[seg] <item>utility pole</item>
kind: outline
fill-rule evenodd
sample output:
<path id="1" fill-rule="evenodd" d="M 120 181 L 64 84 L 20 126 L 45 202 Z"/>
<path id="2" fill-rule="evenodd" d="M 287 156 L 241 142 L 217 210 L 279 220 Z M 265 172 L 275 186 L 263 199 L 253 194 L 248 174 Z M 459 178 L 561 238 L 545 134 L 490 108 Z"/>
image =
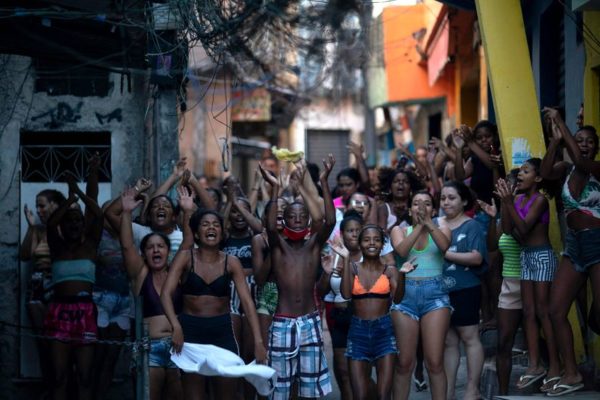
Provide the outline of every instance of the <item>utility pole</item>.
<path id="1" fill-rule="evenodd" d="M 373 7 L 371 1 L 364 1 L 362 5 L 361 21 L 362 33 L 362 37 L 364 49 L 362 68 L 363 85 L 362 96 L 364 111 L 364 128 L 363 137 L 366 153 L 366 161 L 369 166 L 376 164 L 377 158 L 377 141 L 375 129 L 375 119 L 373 110 L 369 107 L 369 72 L 371 56 L 371 43 L 370 38 L 372 19 L 372 13 Z"/>

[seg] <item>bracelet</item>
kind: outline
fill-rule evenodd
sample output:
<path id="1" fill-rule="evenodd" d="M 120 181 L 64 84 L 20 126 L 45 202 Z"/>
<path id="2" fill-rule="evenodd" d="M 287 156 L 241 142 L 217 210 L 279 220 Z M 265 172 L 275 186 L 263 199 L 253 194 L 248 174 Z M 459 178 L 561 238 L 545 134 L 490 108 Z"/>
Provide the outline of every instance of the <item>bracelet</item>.
<path id="1" fill-rule="evenodd" d="M 136 186 L 134 186 L 134 191 L 135 189 L 138 193 L 142 191 Z"/>

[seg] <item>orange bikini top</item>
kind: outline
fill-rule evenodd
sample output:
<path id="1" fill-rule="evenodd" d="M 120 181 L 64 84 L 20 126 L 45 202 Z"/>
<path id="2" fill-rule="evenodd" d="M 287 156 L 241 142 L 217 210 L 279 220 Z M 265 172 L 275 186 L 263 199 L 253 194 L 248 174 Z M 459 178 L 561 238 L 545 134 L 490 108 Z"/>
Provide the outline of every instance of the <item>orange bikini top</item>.
<path id="1" fill-rule="evenodd" d="M 389 299 L 391 291 L 389 279 L 385 273 L 388 267 L 387 264 L 382 272 L 382 273 L 372 287 L 368 290 L 366 290 L 360 281 L 358 275 L 357 265 L 353 262 L 354 274 L 355 274 L 354 279 L 352 291 L 352 298 L 355 299 L 376 298 Z"/>

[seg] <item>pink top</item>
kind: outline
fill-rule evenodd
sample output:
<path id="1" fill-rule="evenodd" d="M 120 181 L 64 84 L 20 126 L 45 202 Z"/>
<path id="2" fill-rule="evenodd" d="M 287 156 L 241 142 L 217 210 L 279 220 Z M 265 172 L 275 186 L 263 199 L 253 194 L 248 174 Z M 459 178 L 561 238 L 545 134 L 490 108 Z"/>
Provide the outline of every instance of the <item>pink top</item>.
<path id="1" fill-rule="evenodd" d="M 342 196 L 341 196 L 339 197 L 338 197 L 333 200 L 334 206 L 335 208 L 340 209 L 338 208 L 342 208 L 346 207 L 344 205 Z"/>
<path id="2" fill-rule="evenodd" d="M 525 196 L 524 194 L 520 195 L 516 197 L 514 202 L 515 208 L 520 217 L 524 220 L 530 209 L 533 203 L 541 194 L 540 193 L 536 193 L 532 195 L 528 202 L 522 207 L 521 206 L 522 201 Z M 544 224 L 548 224 L 550 219 L 549 211 L 548 209 L 540 216 L 540 222 Z"/>

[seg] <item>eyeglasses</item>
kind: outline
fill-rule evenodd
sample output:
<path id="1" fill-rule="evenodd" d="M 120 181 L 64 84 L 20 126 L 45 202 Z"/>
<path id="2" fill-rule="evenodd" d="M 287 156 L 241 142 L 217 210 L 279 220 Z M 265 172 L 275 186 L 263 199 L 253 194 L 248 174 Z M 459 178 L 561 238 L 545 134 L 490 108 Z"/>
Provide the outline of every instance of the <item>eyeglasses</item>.
<path id="1" fill-rule="evenodd" d="M 367 201 L 351 200 L 350 203 L 353 206 L 361 206 L 363 207 L 369 205 L 369 202 Z"/>

